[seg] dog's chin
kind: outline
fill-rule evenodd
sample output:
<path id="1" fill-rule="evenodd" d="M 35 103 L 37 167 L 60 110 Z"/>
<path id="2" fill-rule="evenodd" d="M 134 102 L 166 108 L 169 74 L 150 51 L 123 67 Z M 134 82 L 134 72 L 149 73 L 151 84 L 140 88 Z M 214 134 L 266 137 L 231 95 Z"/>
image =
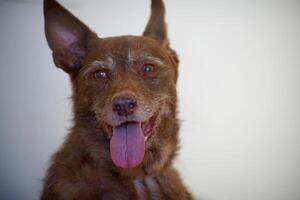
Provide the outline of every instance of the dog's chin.
<path id="1" fill-rule="evenodd" d="M 110 144 L 110 153 L 111 159 L 114 165 L 120 169 L 124 170 L 128 170 L 132 171 L 141 167 L 150 142 L 153 135 L 155 135 L 157 125 L 158 127 L 159 116 L 157 112 L 147 119 L 143 121 L 124 121 L 118 124 L 117 126 L 113 126 L 108 123 L 103 123 L 104 128 L 109 140 Z"/>

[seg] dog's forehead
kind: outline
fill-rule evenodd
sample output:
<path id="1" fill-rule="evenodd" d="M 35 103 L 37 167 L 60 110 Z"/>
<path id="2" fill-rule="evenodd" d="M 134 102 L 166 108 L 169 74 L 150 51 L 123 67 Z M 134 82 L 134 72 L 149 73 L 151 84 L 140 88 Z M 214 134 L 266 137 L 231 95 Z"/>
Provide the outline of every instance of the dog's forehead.
<path id="1" fill-rule="evenodd" d="M 122 36 L 118 37 L 113 37 L 101 39 L 98 40 L 91 50 L 90 61 L 94 59 L 101 60 L 109 60 L 106 62 L 111 62 L 111 60 L 129 61 L 134 61 L 142 57 L 147 58 L 159 58 L 163 59 L 166 55 L 165 50 L 155 41 L 151 39 L 146 37 L 136 36 Z"/>

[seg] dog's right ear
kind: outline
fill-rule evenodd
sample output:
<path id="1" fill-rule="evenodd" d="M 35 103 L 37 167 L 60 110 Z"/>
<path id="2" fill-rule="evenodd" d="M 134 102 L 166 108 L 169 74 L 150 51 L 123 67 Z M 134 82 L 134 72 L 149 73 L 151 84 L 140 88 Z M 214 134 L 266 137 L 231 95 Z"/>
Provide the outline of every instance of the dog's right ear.
<path id="1" fill-rule="evenodd" d="M 76 71 L 82 66 L 82 63 L 86 55 L 88 47 L 93 39 L 98 36 L 94 33 L 84 24 L 67 10 L 60 5 L 57 1 L 53 0 L 44 0 L 45 31 L 46 36 L 49 46 L 53 52 L 53 57 L 55 65 L 60 68 L 69 73 Z"/>

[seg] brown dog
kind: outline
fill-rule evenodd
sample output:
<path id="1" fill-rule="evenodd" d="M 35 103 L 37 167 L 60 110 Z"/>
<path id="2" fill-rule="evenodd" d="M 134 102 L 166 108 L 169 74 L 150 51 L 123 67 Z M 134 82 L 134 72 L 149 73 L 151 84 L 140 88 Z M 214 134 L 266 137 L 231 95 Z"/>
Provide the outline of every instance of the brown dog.
<path id="1" fill-rule="evenodd" d="M 54 0 L 44 0 L 45 30 L 48 43 L 52 51 L 55 65 L 69 74 L 72 83 L 74 107 L 74 125 L 61 149 L 53 157 L 52 164 L 45 179 L 41 200 L 81 200 L 104 199 L 108 200 L 157 199 L 187 200 L 193 198 L 184 186 L 177 172 L 172 166 L 172 162 L 178 148 L 178 121 L 176 117 L 176 108 L 177 104 L 176 87 L 178 68 L 178 59 L 176 54 L 169 46 L 164 18 L 164 6 L 162 0 L 152 0 L 152 15 L 142 36 L 125 36 L 109 38 L 100 38 L 79 20 Z"/>

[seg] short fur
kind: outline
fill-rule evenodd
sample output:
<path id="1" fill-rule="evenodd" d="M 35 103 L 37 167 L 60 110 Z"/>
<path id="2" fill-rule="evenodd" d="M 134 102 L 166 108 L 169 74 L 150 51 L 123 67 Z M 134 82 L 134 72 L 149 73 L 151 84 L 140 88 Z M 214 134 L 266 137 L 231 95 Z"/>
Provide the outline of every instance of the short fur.
<path id="1" fill-rule="evenodd" d="M 173 168 L 172 163 L 178 149 L 178 135 L 179 127 L 176 112 L 177 105 L 176 86 L 178 71 L 178 59 L 175 51 L 170 48 L 164 18 L 164 5 L 162 0 L 152 0 L 152 13 L 147 26 L 142 36 L 126 36 L 107 38 L 100 38 L 84 24 L 54 0 L 44 0 L 45 29 L 47 41 L 52 51 L 55 65 L 69 74 L 72 84 L 74 108 L 74 123 L 62 147 L 52 158 L 52 162 L 45 179 L 41 200 L 92 200 L 96 199 L 115 200 L 154 199 L 189 200 L 193 198 L 183 184 L 177 171 Z M 130 121 L 145 121 L 156 115 L 153 132 L 146 142 L 145 156 L 141 164 L 133 168 L 122 168 L 115 166 L 110 157 L 110 148 L 111 127 Z M 126 116 L 119 116 L 112 110 L 112 102 L 115 97 L 129 95 L 136 97 L 138 106 L 134 114 Z M 153 68 L 151 73 L 143 71 L 143 66 L 150 64 Z M 105 72 L 105 77 L 97 77 L 97 71 Z"/>

